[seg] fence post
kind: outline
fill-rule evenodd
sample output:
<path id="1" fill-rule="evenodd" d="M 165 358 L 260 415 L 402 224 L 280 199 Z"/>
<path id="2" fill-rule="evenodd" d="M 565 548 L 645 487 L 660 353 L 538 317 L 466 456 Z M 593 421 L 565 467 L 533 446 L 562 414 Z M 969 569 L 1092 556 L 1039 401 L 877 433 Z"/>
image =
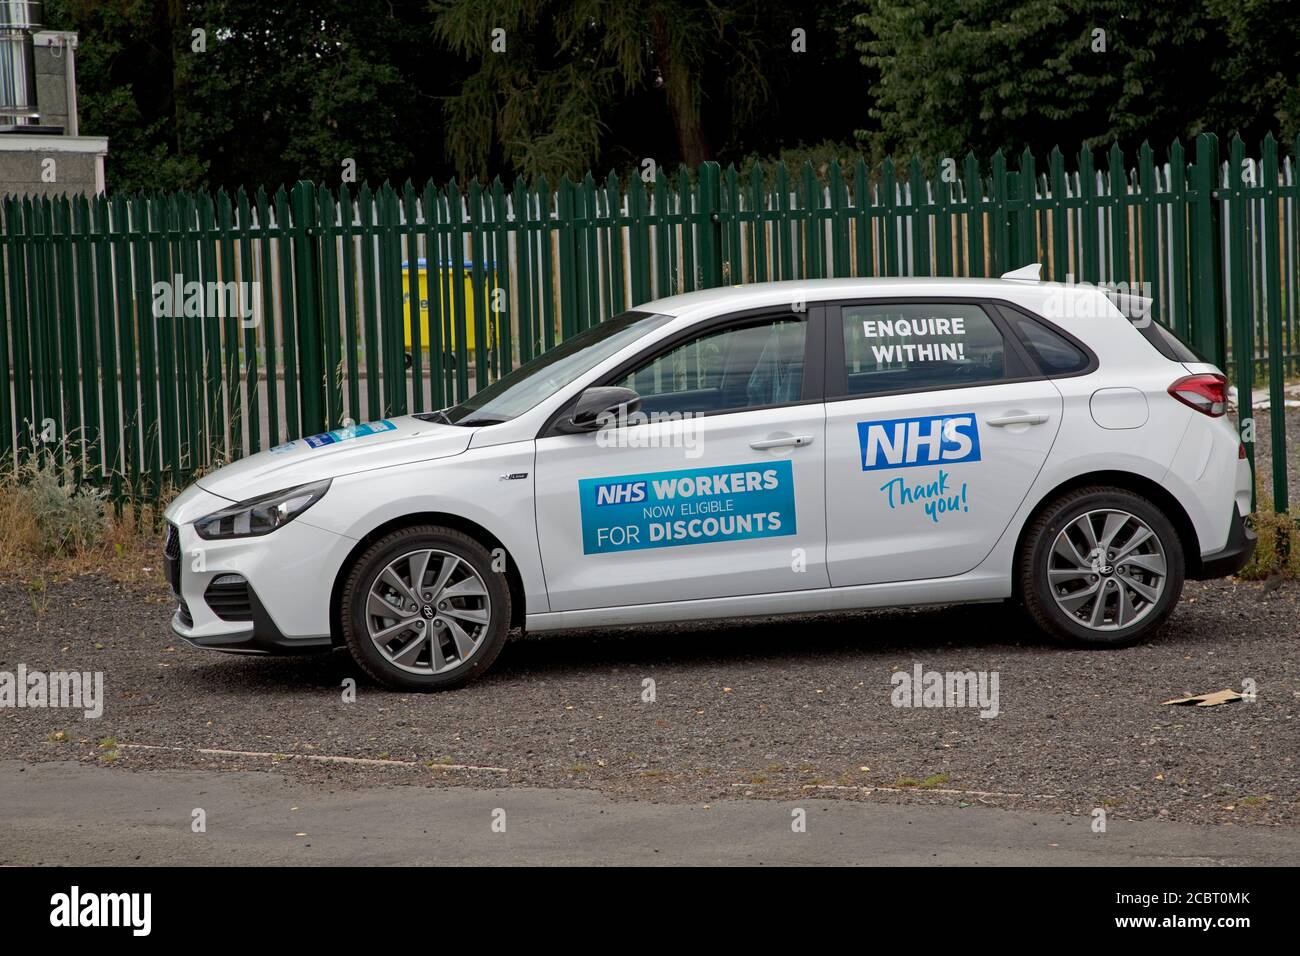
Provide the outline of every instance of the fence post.
<path id="1" fill-rule="evenodd" d="M 1231 141 L 1227 184 L 1223 191 L 1228 201 L 1230 298 L 1229 313 L 1232 330 L 1232 352 L 1238 396 L 1238 428 L 1244 431 L 1247 422 L 1253 422 L 1253 404 L 1254 354 L 1252 320 L 1248 299 L 1249 266 L 1247 242 L 1247 199 L 1242 184 L 1244 153 L 1244 143 L 1238 134 Z M 1252 427 L 1249 441 L 1244 442 L 1253 477 L 1255 471 L 1255 452 Z M 1252 481 L 1252 511 L 1255 506 L 1255 489 Z"/>
<path id="2" fill-rule="evenodd" d="M 882 163 L 881 204 L 883 208 L 882 217 L 883 251 L 881 276 L 900 277 L 898 230 L 898 200 L 895 165 L 892 157 L 887 156 Z"/>
<path id="3" fill-rule="evenodd" d="M 1138 151 L 1138 177 L 1141 202 L 1139 208 L 1138 226 L 1140 230 L 1141 254 L 1140 258 L 1135 257 L 1141 272 L 1140 278 L 1142 294 L 1149 288 L 1152 301 L 1152 315 L 1162 315 L 1162 307 L 1159 276 L 1159 241 L 1157 232 L 1156 181 L 1154 154 L 1149 142 L 1144 140 Z"/>
<path id="4" fill-rule="evenodd" d="M 967 245 L 966 276 L 971 277 L 982 277 L 990 274 L 986 262 L 984 235 L 984 205 L 983 182 L 978 160 L 972 151 L 968 151 L 964 163 L 963 195 L 966 221 Z"/>
<path id="5" fill-rule="evenodd" d="M 1080 149 L 1078 160 L 1078 169 L 1080 212 L 1080 255 L 1076 268 L 1083 282 L 1098 283 L 1101 277 L 1100 250 L 1099 211 L 1102 207 L 1099 197 L 1094 157 L 1091 148 L 1085 146 Z"/>
<path id="6" fill-rule="evenodd" d="M 696 212 L 696 222 L 699 233 L 699 255 L 702 274 L 702 286 L 709 289 L 723 284 L 723 266 L 721 232 L 721 205 L 720 166 L 714 162 L 703 162 L 699 168 L 699 207 Z"/>
<path id="7" fill-rule="evenodd" d="M 1282 336 L 1281 266 L 1279 244 L 1279 212 L 1277 144 L 1271 132 L 1263 140 L 1262 159 L 1262 184 L 1264 188 L 1263 242 L 1264 250 L 1264 283 L 1270 406 L 1270 431 L 1274 512 L 1283 513 L 1289 511 L 1284 396 L 1284 348 Z"/>
<path id="8" fill-rule="evenodd" d="M 16 452 L 16 447 L 11 437 L 11 420 L 13 416 L 10 400 L 10 376 L 9 337 L 6 307 L 3 294 L 6 286 L 5 262 L 6 248 L 9 244 L 8 233 L 8 217 L 4 216 L 0 224 L 0 459 Z"/>
<path id="9" fill-rule="evenodd" d="M 1057 145 L 1051 152 L 1048 160 L 1050 189 L 1051 241 L 1050 274 L 1053 281 L 1064 281 L 1069 270 L 1068 221 L 1069 215 L 1066 210 L 1066 197 L 1067 189 L 1063 155 Z"/>
<path id="10" fill-rule="evenodd" d="M 1192 342 L 1199 350 L 1221 368 L 1227 368 L 1225 327 L 1221 317 L 1223 298 L 1220 217 L 1217 192 L 1219 168 L 1217 136 L 1203 132 L 1197 137 L 1190 210 L 1192 261 L 1196 264 L 1193 271 L 1193 291 L 1190 313 Z"/>
<path id="11" fill-rule="evenodd" d="M 317 282 L 319 255 L 316 216 L 315 187 L 310 181 L 299 181 L 292 189 L 293 222 L 292 237 L 293 245 L 294 281 L 297 291 L 297 307 L 296 314 L 301 365 L 299 381 L 304 430 L 312 434 L 326 429 L 323 400 L 324 390 L 327 386 L 324 375 L 321 352 L 322 341 Z"/>
<path id="12" fill-rule="evenodd" d="M 927 192 L 927 182 L 919 158 L 914 155 L 909 163 L 909 184 L 911 213 L 912 263 L 911 275 L 922 276 L 933 275 L 930 245 L 929 215 L 930 211 Z"/>
<path id="13" fill-rule="evenodd" d="M 1130 282 L 1129 258 L 1130 248 L 1130 233 L 1128 227 L 1128 178 L 1121 149 L 1117 143 L 1113 143 L 1108 154 L 1108 202 L 1111 212 L 1109 227 L 1110 247 L 1109 282 L 1113 284 Z"/>
<path id="14" fill-rule="evenodd" d="M 999 148 L 994 154 L 991 161 L 991 174 L 989 194 L 989 235 L 990 275 L 998 275 L 1011 268 L 1007 264 L 1011 257 L 1010 238 L 1010 223 L 1007 209 L 1008 189 L 1008 176 L 1005 160 L 1002 152 Z"/>
<path id="15" fill-rule="evenodd" d="M 1188 252 L 1186 180 L 1187 169 L 1182 144 L 1176 137 L 1168 151 L 1171 224 L 1169 240 L 1172 251 L 1172 268 L 1169 277 L 1169 308 L 1170 324 L 1178 335 L 1188 338 L 1190 331 L 1187 303 L 1188 285 Z"/>
<path id="16" fill-rule="evenodd" d="M 1037 182 L 1036 163 L 1031 151 L 1026 147 L 1021 154 L 1017 179 L 1017 202 L 1015 242 L 1016 251 L 1012 268 L 1017 268 L 1043 260 L 1038 245 L 1038 234 L 1036 214 Z"/>

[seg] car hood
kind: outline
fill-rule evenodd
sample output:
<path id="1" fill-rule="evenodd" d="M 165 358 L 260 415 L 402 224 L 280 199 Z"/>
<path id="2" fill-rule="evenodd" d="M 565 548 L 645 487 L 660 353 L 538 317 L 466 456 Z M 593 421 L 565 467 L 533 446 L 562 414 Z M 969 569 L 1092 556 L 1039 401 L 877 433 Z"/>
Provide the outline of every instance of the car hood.
<path id="1" fill-rule="evenodd" d="M 239 460 L 198 479 L 197 485 L 211 493 L 236 502 L 311 482 L 381 468 L 457 455 L 466 450 L 473 434 L 474 429 L 430 422 L 408 415 L 357 425 L 296 440 Z"/>

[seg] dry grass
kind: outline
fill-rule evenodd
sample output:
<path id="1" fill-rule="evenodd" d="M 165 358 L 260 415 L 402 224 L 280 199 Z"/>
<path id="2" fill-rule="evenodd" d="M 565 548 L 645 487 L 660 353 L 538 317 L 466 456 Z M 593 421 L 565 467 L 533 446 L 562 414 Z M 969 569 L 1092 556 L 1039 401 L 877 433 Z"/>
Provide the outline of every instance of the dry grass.
<path id="1" fill-rule="evenodd" d="M 1294 515 L 1273 513 L 1269 504 L 1261 500 L 1258 504 L 1258 509 L 1250 518 L 1250 525 L 1258 537 L 1256 548 L 1250 562 L 1237 576 L 1245 580 L 1258 580 L 1278 575 L 1291 579 L 1300 578 L 1300 527 Z"/>
<path id="2" fill-rule="evenodd" d="M 1256 509 L 1247 521 L 1258 537 L 1256 548 L 1250 563 L 1237 575 L 1244 580 L 1258 580 L 1279 576 L 1290 579 L 1300 578 L 1300 522 L 1294 513 L 1274 513 L 1272 498 L 1257 475 L 1256 482 Z"/>
<path id="3" fill-rule="evenodd" d="M 66 499 L 50 492 L 61 479 L 49 466 L 27 465 L 15 468 L 10 461 L 0 471 L 0 574 L 28 581 L 65 578 L 86 573 L 101 573 L 124 583 L 166 586 L 161 565 L 162 534 L 161 529 L 162 506 L 135 509 L 128 505 L 118 515 L 106 501 L 93 502 L 81 499 L 98 497 L 91 493 L 67 493 L 67 482 L 62 482 Z"/>

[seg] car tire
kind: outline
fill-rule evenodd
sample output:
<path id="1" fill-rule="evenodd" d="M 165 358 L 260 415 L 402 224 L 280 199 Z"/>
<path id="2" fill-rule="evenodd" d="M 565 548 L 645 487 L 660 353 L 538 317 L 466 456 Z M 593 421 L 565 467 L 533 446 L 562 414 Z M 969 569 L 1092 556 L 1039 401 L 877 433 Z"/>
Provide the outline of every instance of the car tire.
<path id="1" fill-rule="evenodd" d="M 505 644 L 511 618 L 511 594 L 505 575 L 493 569 L 493 557 L 480 542 L 461 532 L 441 526 L 423 525 L 397 529 L 374 542 L 357 558 L 346 577 L 341 592 L 340 615 L 344 640 L 358 666 L 377 682 L 394 689 L 424 691 L 451 689 L 475 679 L 490 667 Z"/>
<path id="2" fill-rule="evenodd" d="M 1024 537 L 1017 569 L 1018 590 L 1029 618 L 1048 635 L 1072 645 L 1093 647 L 1129 646 L 1154 632 L 1170 616 L 1182 592 L 1186 562 L 1178 532 L 1163 511 L 1149 500 L 1128 490 L 1110 487 L 1085 487 L 1060 496 L 1036 517 Z"/>

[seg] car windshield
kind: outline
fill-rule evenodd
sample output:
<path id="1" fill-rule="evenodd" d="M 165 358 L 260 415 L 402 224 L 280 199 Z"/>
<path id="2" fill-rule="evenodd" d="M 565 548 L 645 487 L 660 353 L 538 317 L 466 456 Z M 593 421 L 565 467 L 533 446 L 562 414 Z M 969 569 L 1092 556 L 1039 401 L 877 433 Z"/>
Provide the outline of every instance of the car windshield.
<path id="1" fill-rule="evenodd" d="M 469 426 L 495 424 L 509 420 L 527 411 L 560 389 L 568 385 L 635 340 L 670 321 L 673 316 L 629 310 L 571 337 L 453 407 L 427 417 L 453 424 Z"/>

